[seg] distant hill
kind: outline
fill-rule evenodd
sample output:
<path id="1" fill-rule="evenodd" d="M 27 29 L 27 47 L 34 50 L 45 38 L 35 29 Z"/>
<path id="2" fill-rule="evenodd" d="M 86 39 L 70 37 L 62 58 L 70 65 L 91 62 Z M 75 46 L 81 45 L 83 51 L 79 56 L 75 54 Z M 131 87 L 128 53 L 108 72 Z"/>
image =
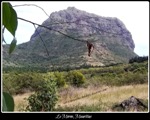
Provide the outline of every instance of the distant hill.
<path id="1" fill-rule="evenodd" d="M 3 45 L 3 63 L 4 67 L 9 66 L 15 66 L 19 67 L 28 66 L 57 67 L 64 67 L 69 66 L 71 67 L 85 65 L 99 66 L 103 66 L 111 64 L 122 63 L 128 62 L 129 59 L 138 56 L 134 52 L 135 45 L 131 34 L 127 29 L 123 23 L 118 18 L 104 17 L 99 16 L 92 13 L 88 13 L 84 11 L 77 9 L 73 7 L 69 7 L 65 10 L 62 10 L 57 12 L 53 12 L 48 19 L 44 21 L 42 25 L 47 27 L 51 30 L 41 27 L 37 28 L 34 33 L 31 37 L 30 41 L 22 44 L 18 45 L 13 53 L 9 57 L 8 52 L 8 45 Z M 94 45 L 94 49 L 89 58 L 88 53 L 88 49 L 84 41 L 88 41 Z M 45 48 L 43 43 L 40 38 L 38 32 L 40 34 L 46 46 Z M 75 40 L 60 33 L 63 33 L 78 40 Z M 46 48 L 49 52 L 49 56 L 47 55 Z"/>

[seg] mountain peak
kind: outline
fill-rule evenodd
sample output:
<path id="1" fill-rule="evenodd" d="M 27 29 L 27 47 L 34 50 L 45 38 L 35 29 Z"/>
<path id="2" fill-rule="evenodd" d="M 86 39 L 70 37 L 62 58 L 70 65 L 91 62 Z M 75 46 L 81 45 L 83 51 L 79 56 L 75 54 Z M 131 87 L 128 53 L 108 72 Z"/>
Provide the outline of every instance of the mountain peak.
<path id="1" fill-rule="evenodd" d="M 17 63 L 24 64 L 35 64 L 35 66 L 39 64 L 47 66 L 50 66 L 50 61 L 58 67 L 63 66 L 74 66 L 91 65 L 96 66 L 94 65 L 102 66 L 111 64 L 118 63 L 128 62 L 129 59 L 135 56 L 134 49 L 135 45 L 131 34 L 127 29 L 122 21 L 117 18 L 106 17 L 102 17 L 98 15 L 86 12 L 86 11 L 79 10 L 74 7 L 69 7 L 66 9 L 51 13 L 50 17 L 41 24 L 51 28 L 51 30 L 46 29 L 42 27 L 37 28 L 34 33 L 31 37 L 30 42 L 20 45 L 16 51 L 18 53 L 15 55 L 25 55 L 21 57 L 23 58 L 17 61 Z M 88 50 L 86 42 L 80 42 L 73 39 L 72 38 L 88 41 L 93 44 L 94 48 L 89 58 L 88 54 Z M 50 56 L 47 56 L 44 45 L 41 41 L 38 33 L 39 33 L 46 46 Z M 27 49 L 23 52 L 23 51 L 26 45 Z M 29 58 L 33 58 L 30 61 Z"/>
<path id="2" fill-rule="evenodd" d="M 78 10 L 74 7 L 68 7 L 67 10 Z"/>

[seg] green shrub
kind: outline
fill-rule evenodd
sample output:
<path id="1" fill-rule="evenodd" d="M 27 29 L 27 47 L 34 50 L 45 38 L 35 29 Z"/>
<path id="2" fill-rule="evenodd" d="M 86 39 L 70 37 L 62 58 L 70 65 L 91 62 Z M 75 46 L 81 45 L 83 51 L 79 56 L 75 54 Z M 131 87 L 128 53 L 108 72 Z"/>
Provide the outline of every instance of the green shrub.
<path id="1" fill-rule="evenodd" d="M 85 77 L 84 76 L 81 72 L 77 71 L 69 71 L 67 75 L 66 76 L 66 80 L 71 84 L 75 86 L 79 87 L 83 84 L 85 83 Z"/>
<path id="2" fill-rule="evenodd" d="M 65 80 L 63 74 L 59 72 L 54 72 L 54 74 L 57 86 L 60 87 L 64 87 L 66 83 L 65 84 Z"/>
<path id="3" fill-rule="evenodd" d="M 29 72 L 25 73 L 19 73 L 21 74 L 14 73 L 10 73 L 3 75 L 4 91 L 7 91 L 8 92 L 7 88 L 9 88 L 9 90 L 11 93 L 12 94 L 18 94 L 23 93 L 27 91 L 35 91 L 42 82 L 43 80 L 43 76 L 41 74 L 37 73 L 34 73 Z"/>
<path id="4" fill-rule="evenodd" d="M 138 74 L 143 73 L 145 72 L 145 68 L 140 68 L 136 69 L 132 72 L 135 73 L 140 73 Z"/>
<path id="5" fill-rule="evenodd" d="M 58 99 L 57 91 L 56 90 L 56 82 L 53 80 L 44 80 L 42 84 L 40 86 L 38 90 L 27 99 L 28 103 L 28 106 L 26 108 L 27 111 L 52 111 L 54 108 Z"/>

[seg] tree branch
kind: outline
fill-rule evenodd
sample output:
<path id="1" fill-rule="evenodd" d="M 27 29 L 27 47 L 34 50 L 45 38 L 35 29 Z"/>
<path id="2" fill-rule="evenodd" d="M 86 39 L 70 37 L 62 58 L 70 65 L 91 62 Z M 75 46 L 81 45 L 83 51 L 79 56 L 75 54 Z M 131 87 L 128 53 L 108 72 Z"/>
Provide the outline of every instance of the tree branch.
<path id="1" fill-rule="evenodd" d="M 88 40 L 78 39 L 79 35 L 77 38 L 74 37 L 66 34 L 61 31 L 57 30 L 53 28 L 38 24 L 28 20 L 18 17 L 18 19 L 31 23 L 34 25 L 39 25 L 37 26 L 43 27 L 51 31 L 51 30 L 63 35 L 74 40 L 87 43 Z M 85 24 L 80 24 L 75 22 L 79 22 L 79 21 L 84 19 L 80 19 L 70 22 L 64 22 L 54 23 L 50 25 L 61 24 L 66 24 L 77 23 L 75 24 L 80 25 L 94 28 L 99 30 L 100 31 L 111 34 L 115 36 L 119 35 L 119 36 L 125 33 L 115 33 L 109 32 L 97 27 L 92 26 Z M 48 54 L 48 51 L 45 45 L 43 40 L 41 39 L 45 47 Z M 89 19 L 94 17 L 86 17 L 88 18 L 83 18 L 85 19 Z M 90 37 L 92 36 L 90 34 L 87 36 L 86 37 Z M 85 37 L 84 35 L 79 37 Z M 39 37 L 41 38 L 41 36 Z M 38 33 L 39 35 L 39 32 Z"/>
<path id="2" fill-rule="evenodd" d="M 74 40 L 82 42 L 86 42 L 88 40 L 83 40 L 75 38 L 66 34 L 62 32 L 48 27 L 43 25 L 38 24 L 34 22 L 27 20 L 23 18 L 18 17 L 18 19 L 31 23 L 35 25 L 37 25 L 41 27 L 43 27 L 51 31 L 51 30 L 59 33 L 65 36 Z"/>
<path id="3" fill-rule="evenodd" d="M 27 6 L 34 6 L 40 8 L 49 18 L 49 16 L 42 7 L 39 6 L 34 4 L 23 4 L 21 5 L 16 5 L 12 6 L 14 7 Z"/>
<path id="4" fill-rule="evenodd" d="M 111 34 L 114 36 L 119 36 L 125 33 L 127 32 L 122 33 L 118 34 L 120 33 L 114 33 L 106 31 L 97 27 L 92 26 L 85 24 L 79 24 L 79 23 L 76 25 L 80 25 L 89 27 L 94 28 L 100 31 Z M 78 22 L 85 19 L 98 18 L 96 17 L 92 17 L 86 16 L 85 18 L 74 20 L 76 21 L 66 22 L 59 22 L 50 24 L 50 25 L 61 24 L 70 24 Z M 39 8 L 49 17 L 50 17 L 45 11 L 43 8 L 37 5 L 33 4 L 24 4 L 20 5 L 15 5 L 12 7 L 26 6 L 34 6 Z M 83 42 L 84 41 L 84 42 L 88 40 L 82 40 L 81 40 L 77 38 L 75 38 L 64 33 L 60 31 L 54 29 L 50 29 L 52 30 L 59 33 L 72 39 L 75 40 Z M 40 26 L 40 25 L 37 24 L 28 20 L 26 20 L 22 18 L 22 20 L 24 20 L 33 24 L 33 23 L 39 26 Z M 46 29 L 46 26 L 41 25 L 42 26 L 40 27 L 45 27 Z M 103 19 L 105 18 L 100 18 Z M 119 24 L 118 26 L 120 27 Z"/>
<path id="5" fill-rule="evenodd" d="M 45 43 L 42 38 L 40 34 L 36 28 L 35 24 L 33 24 L 35 28 L 35 29 L 37 32 L 41 40 L 42 41 L 45 48 L 48 55 L 49 57 L 49 53 Z"/>
<path id="6" fill-rule="evenodd" d="M 2 30 L 2 41 L 6 43 L 7 44 L 4 38 L 4 33 L 5 27 L 3 27 Z"/>

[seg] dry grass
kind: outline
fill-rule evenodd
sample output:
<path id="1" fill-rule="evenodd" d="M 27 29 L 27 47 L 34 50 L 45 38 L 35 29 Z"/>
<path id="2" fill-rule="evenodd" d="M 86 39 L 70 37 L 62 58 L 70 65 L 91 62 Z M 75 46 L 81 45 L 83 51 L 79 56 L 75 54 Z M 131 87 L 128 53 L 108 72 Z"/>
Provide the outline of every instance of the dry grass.
<path id="1" fill-rule="evenodd" d="M 96 86 L 89 86 L 86 88 L 79 88 L 71 86 L 68 87 L 68 88 L 61 90 L 60 89 L 59 96 L 60 94 L 59 101 L 61 103 L 66 103 L 72 100 L 83 97 L 84 96 L 89 95 L 98 91 L 100 91 L 104 89 L 106 89 L 109 87 L 105 86 L 98 87 Z"/>
<path id="2" fill-rule="evenodd" d="M 29 97 L 32 93 L 30 92 L 31 93 L 27 93 L 19 95 L 13 96 L 15 104 L 15 111 L 24 111 L 25 107 L 26 109 L 27 104 L 27 100 L 24 100 Z"/>
<path id="3" fill-rule="evenodd" d="M 105 86 L 99 87 L 90 86 L 86 88 L 79 88 L 69 87 L 64 90 L 60 92 L 60 97 L 58 103 L 56 107 L 56 109 L 58 105 L 64 108 L 65 107 L 71 107 L 79 105 L 79 106 L 84 105 L 100 105 L 103 110 L 106 111 L 110 111 L 110 109 L 114 103 L 119 103 L 126 99 L 127 99 L 131 96 L 134 96 L 141 99 L 147 100 L 148 98 L 148 85 L 146 84 L 142 84 L 140 85 L 132 85 L 117 87 L 109 87 Z M 27 105 L 27 101 L 23 99 L 28 97 L 33 93 L 27 93 L 25 94 L 14 96 L 15 104 L 15 111 L 22 111 Z M 106 89 L 105 91 L 99 92 L 95 94 L 91 95 L 91 94 L 97 92 L 95 91 L 100 91 L 104 89 Z M 78 99 L 71 102 L 68 102 L 74 99 Z M 83 97 L 87 95 L 90 95 L 86 97 Z"/>
<path id="4" fill-rule="evenodd" d="M 68 104 L 58 104 L 62 107 L 70 107 L 78 105 L 91 105 L 101 103 L 100 105 L 105 109 L 103 110 L 109 110 L 114 103 L 119 103 L 126 99 L 127 99 L 131 96 L 134 96 L 138 98 L 146 100 L 147 98 L 148 100 L 148 86 L 147 84 L 143 84 L 141 85 L 133 85 L 117 87 L 109 87 L 106 91 L 100 92 L 96 94 L 92 95 L 88 97 L 82 98 L 84 99 L 79 99 L 75 101 L 67 103 Z"/>

